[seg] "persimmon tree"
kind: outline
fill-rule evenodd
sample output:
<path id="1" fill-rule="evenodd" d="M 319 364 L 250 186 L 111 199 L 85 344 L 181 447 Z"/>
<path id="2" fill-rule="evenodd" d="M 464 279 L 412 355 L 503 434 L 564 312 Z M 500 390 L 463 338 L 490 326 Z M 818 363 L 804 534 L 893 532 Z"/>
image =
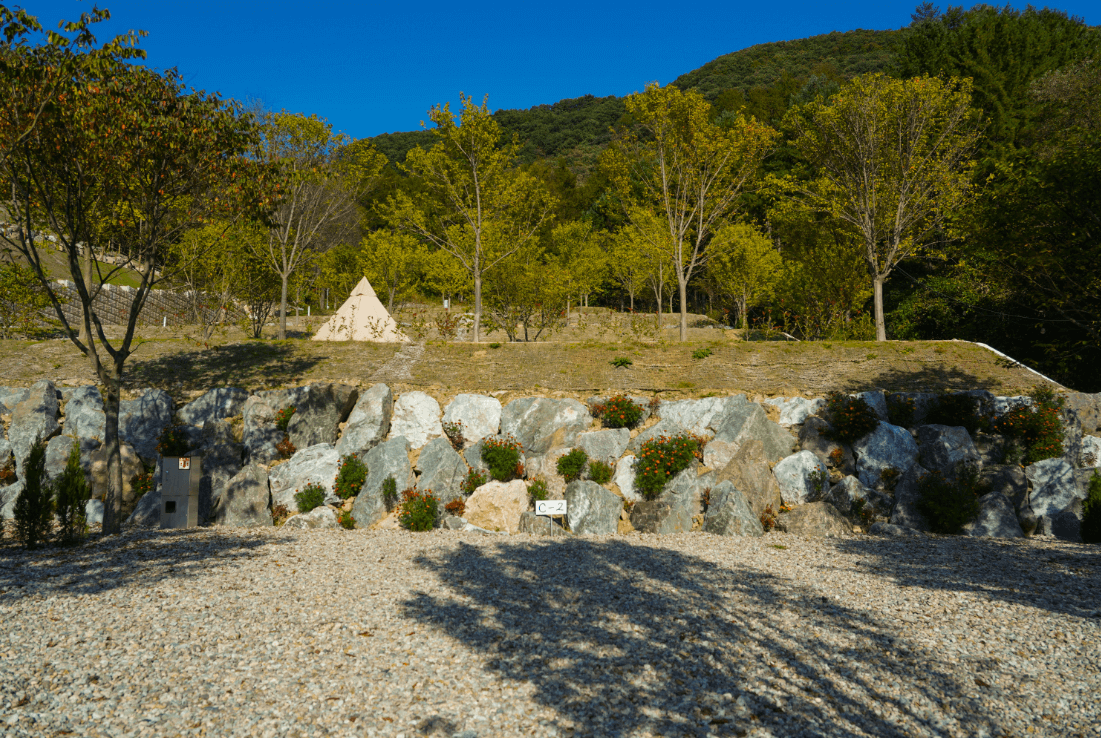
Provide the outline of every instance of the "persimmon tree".
<path id="1" fill-rule="evenodd" d="M 0 168 L 0 186 L 12 196 L 10 209 L 24 236 L 5 238 L 30 266 L 43 287 L 67 337 L 87 357 L 104 391 L 105 423 L 104 445 L 107 459 L 108 487 L 103 526 L 104 533 L 118 533 L 121 523 L 122 468 L 118 427 L 120 397 L 126 361 L 132 354 L 136 325 L 151 288 L 169 276 L 163 266 L 168 245 L 226 209 L 245 189 L 236 183 L 242 155 L 255 143 L 255 127 L 249 117 L 239 115 L 239 106 L 203 92 L 186 92 L 176 70 L 159 73 L 124 63 L 127 54 L 114 47 L 91 51 L 92 38 L 83 46 L 38 45 L 9 56 L 0 71 L 0 90 L 19 92 L 0 96 L 0 140 L 8 155 Z M 94 302 L 101 286 L 84 283 L 82 255 L 101 255 L 111 241 L 126 245 L 126 253 L 102 276 L 105 283 L 118 269 L 134 269 L 139 277 L 121 338 L 109 339 Z M 72 325 L 62 308 L 63 293 L 46 271 L 36 233 L 51 230 L 65 256 L 82 314 L 81 325 Z M 36 124 L 28 130 L 25 122 L 33 115 Z M 44 104 L 38 95 L 54 95 Z"/>
<path id="2" fill-rule="evenodd" d="M 269 237 L 261 252 L 282 281 L 279 308 L 279 339 L 286 339 L 287 298 L 289 282 L 293 274 L 328 248 L 350 237 L 358 221 L 358 202 L 376 185 L 386 161 L 384 156 L 364 141 L 350 142 L 344 134 L 334 132 L 330 123 L 317 117 L 283 111 L 263 115 L 262 140 L 256 152 L 257 159 L 273 166 L 275 173 L 270 192 L 273 202 Z"/>
<path id="3" fill-rule="evenodd" d="M 883 285 L 899 261 L 919 254 L 943 236 L 947 217 L 969 198 L 972 166 L 971 156 L 980 136 L 980 113 L 971 106 L 971 81 L 923 77 L 899 81 L 876 73 L 855 78 L 832 97 L 794 108 L 784 122 L 794 130 L 795 144 L 814 170 L 809 177 L 788 179 L 792 193 L 817 210 L 844 224 L 858 239 L 873 288 L 877 340 L 886 341 L 883 301 Z"/>
<path id="4" fill-rule="evenodd" d="M 499 266 L 536 238 L 540 229 L 550 218 L 555 202 L 541 181 L 516 167 L 519 146 L 516 140 L 502 145 L 500 128 L 489 112 L 486 97 L 480 107 L 460 92 L 462 110 L 457 121 L 448 103 L 429 110 L 436 142 L 428 151 L 417 146 L 408 153 L 403 169 L 425 185 L 428 197 L 416 202 L 405 191 L 388 200 L 384 213 L 390 223 L 420 237 L 455 258 L 470 276 L 474 289 L 474 320 L 473 341 L 480 341 L 483 280 L 487 272 Z"/>
<path id="5" fill-rule="evenodd" d="M 710 121 L 711 106 L 696 90 L 682 92 L 671 85 L 663 88 L 655 83 L 626 98 L 627 114 L 634 124 L 619 129 L 603 159 L 603 166 L 614 183 L 633 226 L 657 250 L 667 250 L 679 291 L 680 308 L 679 339 L 687 340 L 687 287 L 693 276 L 707 263 L 707 246 L 717 229 L 737 211 L 741 195 L 754 184 L 762 161 L 771 148 L 778 133 L 767 126 L 738 114 L 727 116 L 721 127 Z M 642 228 L 632 213 L 654 215 L 664 224 L 660 234 L 649 228 Z"/>

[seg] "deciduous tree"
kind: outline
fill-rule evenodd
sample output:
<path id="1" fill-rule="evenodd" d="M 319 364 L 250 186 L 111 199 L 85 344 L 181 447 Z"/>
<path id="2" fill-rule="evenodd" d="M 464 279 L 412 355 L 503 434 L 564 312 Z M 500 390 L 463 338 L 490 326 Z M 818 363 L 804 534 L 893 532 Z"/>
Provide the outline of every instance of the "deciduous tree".
<path id="1" fill-rule="evenodd" d="M 708 246 L 710 252 L 707 269 L 710 276 L 722 292 L 732 297 L 738 309 L 738 317 L 744 329 L 748 328 L 748 309 L 769 298 L 780 276 L 781 258 L 771 240 L 752 225 L 740 223 L 730 223 L 721 227 Z"/>

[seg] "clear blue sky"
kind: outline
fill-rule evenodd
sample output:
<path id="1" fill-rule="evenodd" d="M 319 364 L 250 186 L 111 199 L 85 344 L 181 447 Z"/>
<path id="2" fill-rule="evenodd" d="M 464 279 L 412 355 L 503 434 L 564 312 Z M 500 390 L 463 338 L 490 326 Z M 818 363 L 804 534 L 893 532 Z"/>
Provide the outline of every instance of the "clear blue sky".
<path id="1" fill-rule="evenodd" d="M 448 101 L 456 108 L 459 90 L 480 99 L 488 93 L 490 109 L 524 108 L 588 94 L 622 96 L 642 89 L 647 82 L 667 83 L 717 57 L 755 44 L 860 28 L 882 30 L 907 26 L 918 0 L 888 0 L 829 3 L 795 0 L 661 3 L 585 2 L 340 2 L 336 0 L 96 0 L 113 14 L 111 21 L 96 26 L 101 41 L 134 28 L 150 32 L 140 45 L 148 52 L 147 65 L 161 69 L 177 66 L 188 85 L 241 100 L 260 99 L 267 108 L 318 115 L 354 138 L 418 129 L 430 106 Z M 50 28 L 90 10 L 92 3 L 82 0 L 23 0 L 23 7 Z M 1055 6 L 1094 25 L 1101 24 L 1101 0 L 1067 0 Z"/>

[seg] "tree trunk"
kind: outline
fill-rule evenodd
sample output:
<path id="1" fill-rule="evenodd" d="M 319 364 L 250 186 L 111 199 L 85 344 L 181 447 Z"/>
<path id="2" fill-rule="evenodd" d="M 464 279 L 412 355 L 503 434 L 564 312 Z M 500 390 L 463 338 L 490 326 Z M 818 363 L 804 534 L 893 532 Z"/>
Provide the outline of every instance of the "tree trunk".
<path id="1" fill-rule="evenodd" d="M 687 331 L 688 327 L 687 320 L 687 282 L 683 279 L 678 279 L 680 307 L 679 336 L 679 340 L 683 342 L 688 340 Z"/>
<path id="2" fill-rule="evenodd" d="M 874 302 L 876 333 L 876 341 L 886 341 L 885 321 L 883 303 L 883 289 L 884 277 L 880 275 L 875 275 L 873 279 L 874 291 Z"/>
<path id="3" fill-rule="evenodd" d="M 281 274 L 281 288 L 280 313 L 279 334 L 279 340 L 286 340 L 287 318 L 288 277 L 287 273 Z"/>
<path id="4" fill-rule="evenodd" d="M 86 244 L 84 250 L 84 271 L 83 276 L 85 288 L 88 294 L 91 294 L 94 281 L 92 272 L 93 268 L 92 249 Z M 82 343 L 87 346 L 90 339 L 89 331 L 90 321 L 87 317 L 82 315 L 82 320 L 79 331 L 78 340 Z"/>
<path id="5" fill-rule="evenodd" d="M 121 531 L 122 497 L 123 487 L 119 431 L 120 383 L 121 367 L 115 371 L 116 376 L 100 376 L 106 387 L 106 395 L 104 399 L 105 421 L 104 441 L 107 463 L 107 474 L 108 488 L 105 503 L 102 530 L 105 535 L 116 535 Z"/>
<path id="6" fill-rule="evenodd" d="M 480 324 L 482 312 L 482 276 L 480 271 L 476 271 L 474 277 L 475 302 L 474 321 L 472 340 L 476 343 L 480 342 Z"/>
<path id="7" fill-rule="evenodd" d="M 629 291 L 630 303 L 630 312 L 633 313 L 634 311 L 634 293 L 633 289 Z"/>
<path id="8" fill-rule="evenodd" d="M 662 324 L 662 314 L 661 310 L 662 306 L 662 297 L 660 288 L 655 288 L 656 307 L 655 312 L 657 328 L 660 332 Z"/>

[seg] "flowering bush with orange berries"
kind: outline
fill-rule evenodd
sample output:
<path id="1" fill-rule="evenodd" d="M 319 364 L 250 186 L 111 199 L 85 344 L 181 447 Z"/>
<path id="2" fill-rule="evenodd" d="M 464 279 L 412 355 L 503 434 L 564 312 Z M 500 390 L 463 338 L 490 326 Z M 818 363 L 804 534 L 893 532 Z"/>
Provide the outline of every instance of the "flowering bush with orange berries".
<path id="1" fill-rule="evenodd" d="M 659 494 L 668 480 L 689 466 L 693 458 L 701 452 L 702 446 L 701 439 L 688 435 L 679 435 L 672 437 L 661 436 L 643 443 L 636 464 L 636 489 L 647 499 L 653 499 Z"/>
<path id="2" fill-rule="evenodd" d="M 629 428 L 637 424 L 643 412 L 643 408 L 624 395 L 615 395 L 602 404 L 594 405 L 592 409 L 593 415 L 600 418 L 604 426 L 608 428 Z"/>
<path id="3" fill-rule="evenodd" d="M 402 502 L 398 516 L 400 525 L 404 528 L 411 531 L 427 531 L 432 529 L 438 516 L 438 501 L 430 489 L 420 493 L 415 487 L 402 492 Z"/>
<path id="4" fill-rule="evenodd" d="M 1037 386 L 1030 393 L 1033 403 L 1033 407 L 1023 406 L 1015 407 L 995 420 L 994 427 L 996 432 L 1008 438 L 1014 439 L 1024 445 L 1024 460 L 1025 466 L 1041 460 L 1062 456 L 1064 452 L 1062 440 L 1063 432 L 1062 422 L 1059 413 L 1065 401 L 1048 388 Z"/>

